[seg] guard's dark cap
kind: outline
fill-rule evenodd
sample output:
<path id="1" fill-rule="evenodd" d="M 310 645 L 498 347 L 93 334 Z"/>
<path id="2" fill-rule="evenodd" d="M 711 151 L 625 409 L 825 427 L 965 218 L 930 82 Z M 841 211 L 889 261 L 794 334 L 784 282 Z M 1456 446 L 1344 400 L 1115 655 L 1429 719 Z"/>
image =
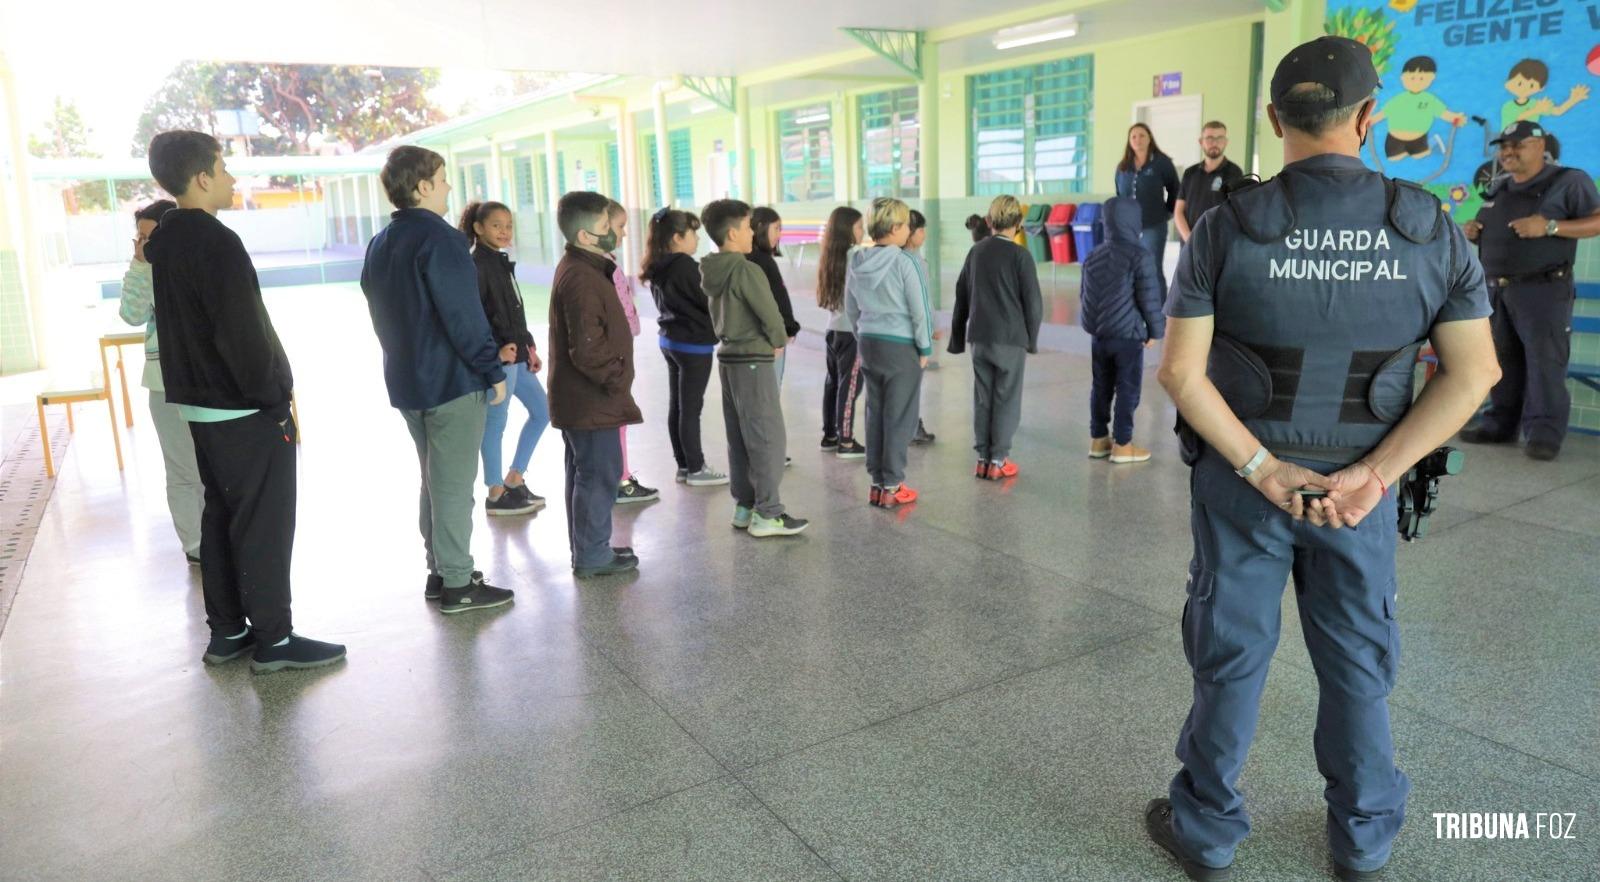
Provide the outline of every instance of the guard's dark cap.
<path id="1" fill-rule="evenodd" d="M 1315 83 L 1326 87 L 1333 92 L 1332 102 L 1319 102 L 1320 106 L 1330 109 L 1348 106 L 1371 96 L 1380 84 L 1370 50 L 1364 44 L 1345 37 L 1323 36 L 1294 48 L 1280 61 L 1271 80 L 1270 93 L 1273 104 L 1282 104 L 1295 86 L 1306 83 Z M 1293 103 L 1303 108 L 1310 103 L 1296 98 Z"/>
<path id="2" fill-rule="evenodd" d="M 1547 136 L 1547 132 L 1536 122 L 1524 120 L 1516 122 L 1502 130 L 1500 134 L 1489 143 L 1494 144 L 1499 144 L 1503 142 L 1517 143 L 1528 138 L 1542 138 Z"/>

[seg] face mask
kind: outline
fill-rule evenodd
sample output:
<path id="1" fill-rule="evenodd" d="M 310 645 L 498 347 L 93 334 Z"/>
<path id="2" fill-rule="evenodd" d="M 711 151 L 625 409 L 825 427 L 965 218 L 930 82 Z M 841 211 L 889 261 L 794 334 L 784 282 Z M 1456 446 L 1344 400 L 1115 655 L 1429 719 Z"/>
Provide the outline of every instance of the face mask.
<path id="1" fill-rule="evenodd" d="M 618 244 L 619 238 L 615 231 L 611 231 L 603 236 L 596 236 L 596 243 L 595 247 L 601 251 L 607 253 L 613 252 Z"/>

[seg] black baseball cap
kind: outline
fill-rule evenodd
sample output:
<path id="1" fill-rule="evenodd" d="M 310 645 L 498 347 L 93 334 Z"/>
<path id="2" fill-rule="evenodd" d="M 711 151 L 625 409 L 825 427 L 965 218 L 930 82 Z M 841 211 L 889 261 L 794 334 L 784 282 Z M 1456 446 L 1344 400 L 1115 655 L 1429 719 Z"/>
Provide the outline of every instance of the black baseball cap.
<path id="1" fill-rule="evenodd" d="M 1517 143 L 1528 138 L 1543 138 L 1547 136 L 1547 132 L 1538 123 L 1526 120 L 1522 120 L 1514 123 L 1502 130 L 1500 134 L 1489 143 L 1494 144 L 1499 144 L 1503 142 Z"/>
<path id="2" fill-rule="evenodd" d="M 1271 79 L 1270 94 L 1273 104 L 1283 103 L 1294 86 L 1306 83 L 1316 83 L 1332 90 L 1333 100 L 1325 104 L 1328 109 L 1348 106 L 1371 96 L 1380 84 L 1370 50 L 1362 43 L 1345 37 L 1323 36 L 1294 48 L 1279 63 Z M 1293 102 L 1298 106 L 1305 106 L 1308 102 L 1297 99 Z"/>

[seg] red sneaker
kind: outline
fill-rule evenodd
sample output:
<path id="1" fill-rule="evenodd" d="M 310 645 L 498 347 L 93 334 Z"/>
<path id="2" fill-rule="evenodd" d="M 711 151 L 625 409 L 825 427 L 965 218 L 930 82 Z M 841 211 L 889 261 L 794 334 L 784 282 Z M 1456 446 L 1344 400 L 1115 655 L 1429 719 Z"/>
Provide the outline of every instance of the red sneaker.
<path id="1" fill-rule="evenodd" d="M 999 480 L 1016 477 L 1020 471 L 1019 467 L 1008 458 L 1001 463 L 990 463 L 987 476 L 989 480 Z"/>
<path id="2" fill-rule="evenodd" d="M 975 468 L 974 477 L 982 479 L 986 479 L 988 476 L 989 463 L 985 460 L 978 460 Z"/>
<path id="3" fill-rule="evenodd" d="M 899 487 L 891 491 L 889 488 L 884 488 L 880 491 L 877 503 L 879 507 L 890 508 L 912 504 L 917 501 L 919 494 L 913 489 L 902 483 Z"/>
<path id="4" fill-rule="evenodd" d="M 870 490 L 869 497 L 869 504 L 873 506 L 879 506 L 882 492 L 882 488 L 877 485 L 873 485 Z"/>

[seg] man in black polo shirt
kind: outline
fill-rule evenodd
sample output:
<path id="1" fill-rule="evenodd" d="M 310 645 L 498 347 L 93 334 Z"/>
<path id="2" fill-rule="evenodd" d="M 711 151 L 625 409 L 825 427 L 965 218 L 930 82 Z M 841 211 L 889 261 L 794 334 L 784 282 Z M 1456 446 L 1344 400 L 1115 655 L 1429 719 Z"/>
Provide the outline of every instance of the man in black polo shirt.
<path id="1" fill-rule="evenodd" d="M 1245 176 L 1239 166 L 1223 156 L 1228 140 L 1226 127 L 1220 120 L 1205 123 L 1199 140 L 1205 159 L 1185 170 L 1181 179 L 1179 193 L 1174 210 L 1174 217 L 1181 241 L 1187 242 L 1194 226 L 1204 212 L 1222 201 L 1224 187 Z"/>

